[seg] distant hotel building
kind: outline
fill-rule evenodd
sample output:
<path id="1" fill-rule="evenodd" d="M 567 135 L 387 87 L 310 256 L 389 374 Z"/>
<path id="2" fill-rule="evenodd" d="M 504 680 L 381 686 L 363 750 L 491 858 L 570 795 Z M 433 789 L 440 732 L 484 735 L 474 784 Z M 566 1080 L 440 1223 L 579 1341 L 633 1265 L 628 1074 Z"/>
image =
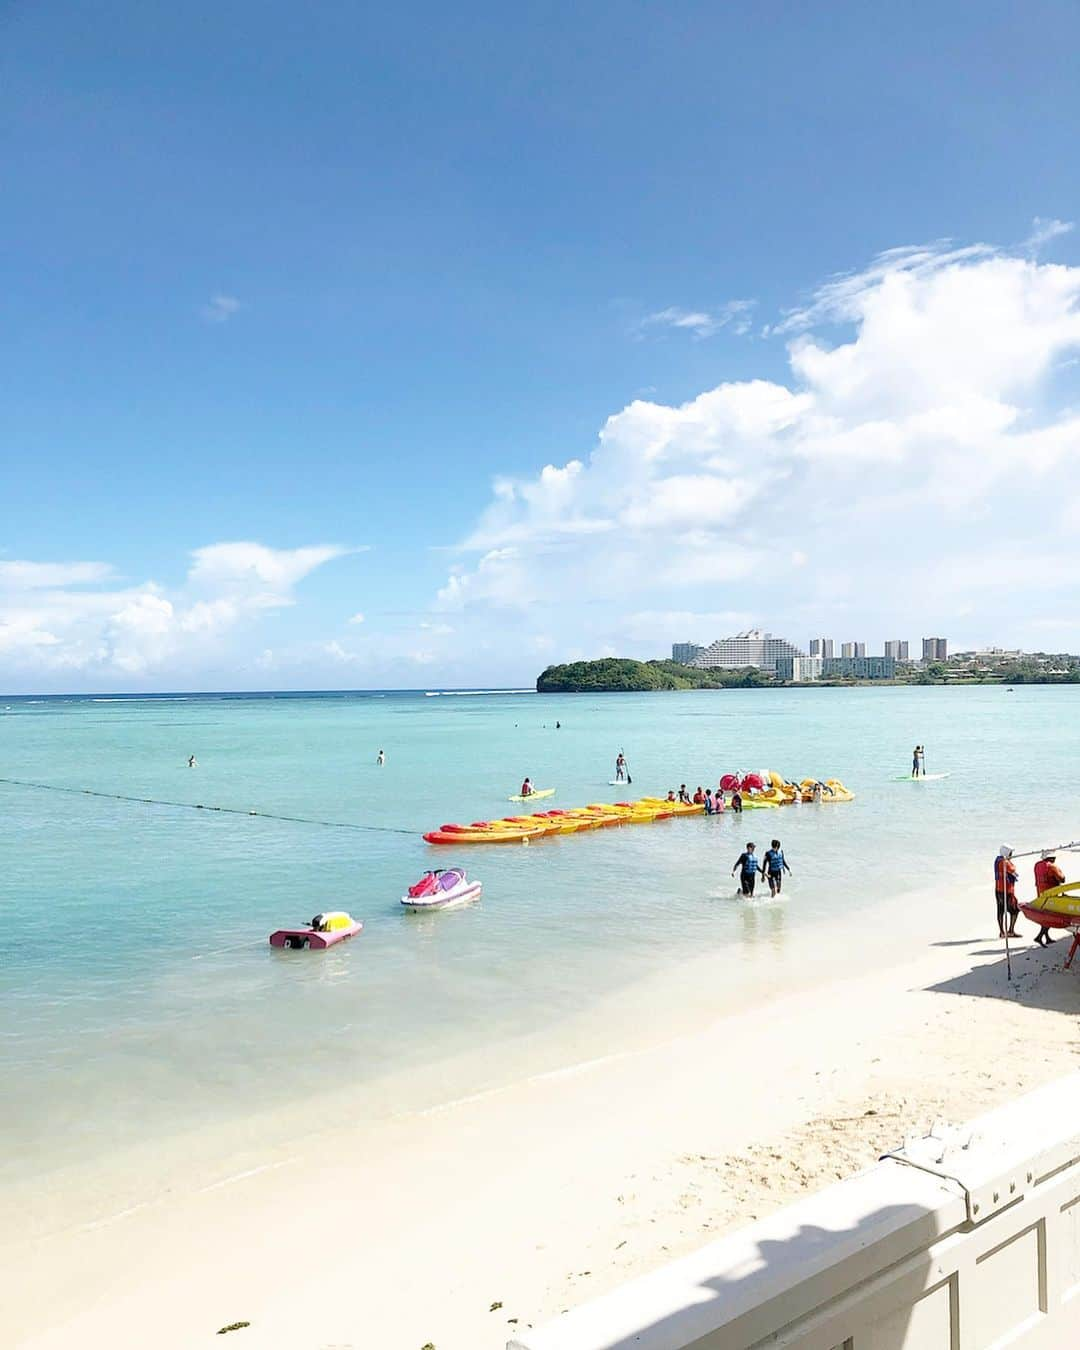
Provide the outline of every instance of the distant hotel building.
<path id="1" fill-rule="evenodd" d="M 810 642 L 810 657 L 832 658 L 834 654 L 834 641 L 830 638 L 813 638 Z"/>
<path id="2" fill-rule="evenodd" d="M 778 658 L 776 666 L 776 679 L 797 683 L 833 678 L 893 679 L 896 672 L 896 660 L 889 656 L 842 656 L 838 658 L 810 656 Z"/>
<path id="3" fill-rule="evenodd" d="M 906 640 L 891 640 L 884 643 L 884 653 L 886 657 L 890 657 L 898 661 L 909 661 L 909 642 Z"/>
<path id="4" fill-rule="evenodd" d="M 844 642 L 841 646 L 841 658 L 861 658 L 866 656 L 866 644 L 862 642 Z"/>
<path id="5" fill-rule="evenodd" d="M 672 645 L 672 661 L 681 664 L 692 665 L 703 649 L 699 644 L 687 642 L 685 643 L 676 643 Z"/>
<path id="6" fill-rule="evenodd" d="M 923 638 L 922 643 L 922 661 L 947 661 L 947 639 L 938 637 L 936 638 Z"/>
<path id="7" fill-rule="evenodd" d="M 749 630 L 733 637 L 716 640 L 697 654 L 692 663 L 697 668 L 738 668 L 753 667 L 765 670 L 775 670 L 778 661 L 788 658 L 804 656 L 802 652 L 792 643 L 759 630 Z"/>
<path id="8" fill-rule="evenodd" d="M 805 683 L 819 680 L 822 674 L 823 658 L 817 655 L 803 656 L 779 657 L 775 669 L 775 675 L 778 680 L 796 683 Z"/>

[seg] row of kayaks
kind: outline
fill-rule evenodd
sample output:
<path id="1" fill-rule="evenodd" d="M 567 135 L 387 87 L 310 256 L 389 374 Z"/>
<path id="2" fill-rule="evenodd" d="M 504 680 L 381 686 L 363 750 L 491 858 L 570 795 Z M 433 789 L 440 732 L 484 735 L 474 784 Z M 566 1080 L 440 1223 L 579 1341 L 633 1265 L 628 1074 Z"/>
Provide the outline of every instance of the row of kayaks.
<path id="1" fill-rule="evenodd" d="M 659 798 L 642 798 L 637 800 L 610 804 L 596 803 L 580 808 L 556 809 L 524 816 L 512 816 L 490 821 L 477 821 L 468 825 L 447 824 L 422 836 L 429 843 L 450 845 L 466 843 L 512 843 L 618 825 L 647 823 L 682 815 L 701 815 L 704 809 L 698 805 L 672 802 Z"/>
<path id="2" fill-rule="evenodd" d="M 636 800 L 613 803 L 594 803 L 581 808 L 558 809 L 465 824 L 445 824 L 423 835 L 428 844 L 455 845 L 473 843 L 520 843 L 557 835 L 573 834 L 593 829 L 632 824 L 647 824 L 679 816 L 700 816 L 705 813 L 702 804 L 673 802 L 665 798 L 645 797 Z M 855 796 L 837 779 L 821 783 L 808 779 L 797 785 L 772 786 L 759 792 L 741 794 L 744 809 L 765 809 L 790 804 L 797 800 L 829 802 L 851 801 Z"/>

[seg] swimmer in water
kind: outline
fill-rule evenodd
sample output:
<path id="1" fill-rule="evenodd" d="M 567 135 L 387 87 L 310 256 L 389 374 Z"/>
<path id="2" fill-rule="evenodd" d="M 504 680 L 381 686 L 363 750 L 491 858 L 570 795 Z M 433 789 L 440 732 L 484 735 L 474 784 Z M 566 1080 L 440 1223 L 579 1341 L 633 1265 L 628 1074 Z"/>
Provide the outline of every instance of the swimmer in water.
<path id="1" fill-rule="evenodd" d="M 189 756 L 188 763 L 189 768 L 197 766 L 197 762 L 195 757 L 193 754 Z"/>

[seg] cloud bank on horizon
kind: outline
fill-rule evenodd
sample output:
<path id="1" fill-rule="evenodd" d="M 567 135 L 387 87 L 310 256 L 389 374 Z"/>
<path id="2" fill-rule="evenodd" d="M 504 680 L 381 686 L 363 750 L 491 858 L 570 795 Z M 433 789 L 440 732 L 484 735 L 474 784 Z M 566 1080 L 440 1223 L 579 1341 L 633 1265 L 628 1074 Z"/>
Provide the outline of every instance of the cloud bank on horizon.
<path id="1" fill-rule="evenodd" d="M 499 477 L 437 595 L 417 597 L 415 633 L 382 630 L 370 596 L 352 595 L 335 629 L 299 642 L 286 621 L 304 579 L 350 550 L 329 544 L 282 550 L 254 542 L 223 542 L 195 548 L 184 584 L 170 591 L 151 581 L 125 584 L 106 561 L 0 561 L 0 672 L 9 688 L 44 680 L 161 686 L 198 683 L 199 670 L 233 668 L 240 688 L 262 683 L 358 683 L 411 684 L 420 668 L 446 683 L 520 683 L 549 661 L 607 654 L 661 655 L 674 639 L 707 640 L 752 621 L 799 640 L 815 630 L 872 640 L 942 629 L 1060 649 L 1080 643 L 1067 541 L 1080 519 L 1080 421 L 1076 360 L 1080 342 L 1080 268 L 1040 260 L 1038 252 L 1070 227 L 1037 219 L 1031 239 L 1015 252 L 946 243 L 889 250 L 864 270 L 833 278 L 760 333 L 767 342 L 786 342 L 786 377 L 724 381 L 677 406 L 639 398 L 608 417 L 591 452 L 542 466 L 532 477 Z M 654 328 L 699 339 L 747 320 L 749 301 L 723 311 L 667 309 L 649 317 Z"/>

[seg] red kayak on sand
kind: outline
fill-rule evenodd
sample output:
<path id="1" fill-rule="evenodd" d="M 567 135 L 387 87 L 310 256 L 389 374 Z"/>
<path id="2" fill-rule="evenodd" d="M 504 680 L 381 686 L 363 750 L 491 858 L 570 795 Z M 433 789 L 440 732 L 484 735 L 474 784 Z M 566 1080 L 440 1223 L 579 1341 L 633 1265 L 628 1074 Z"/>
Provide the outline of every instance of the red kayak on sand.
<path id="1" fill-rule="evenodd" d="M 1064 969 L 1069 969 L 1080 946 L 1080 914 L 1070 914 L 1039 908 L 1037 902 L 1027 904 L 1021 903 L 1019 907 L 1021 912 L 1027 919 L 1041 927 L 1057 930 L 1065 930 L 1071 932 L 1073 940 L 1064 964 Z M 1077 883 L 1070 883 L 1074 889 Z M 1056 890 L 1065 890 L 1062 886 Z"/>

